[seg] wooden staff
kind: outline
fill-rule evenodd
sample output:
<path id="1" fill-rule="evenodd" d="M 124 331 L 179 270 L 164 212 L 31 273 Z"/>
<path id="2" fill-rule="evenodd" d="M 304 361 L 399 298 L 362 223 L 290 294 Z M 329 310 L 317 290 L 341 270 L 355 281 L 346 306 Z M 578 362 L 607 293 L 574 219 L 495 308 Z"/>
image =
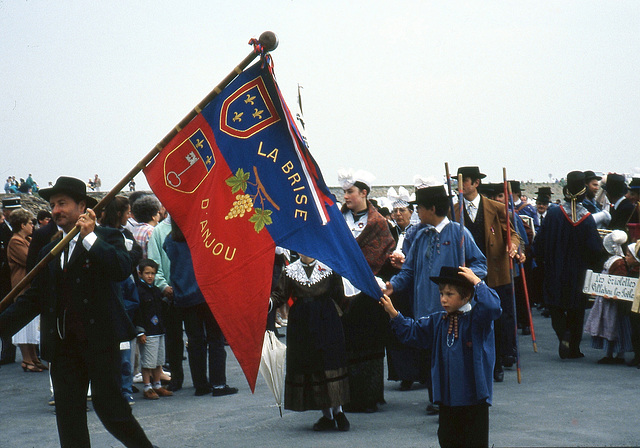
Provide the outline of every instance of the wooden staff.
<path id="1" fill-rule="evenodd" d="M 513 305 L 515 342 L 516 354 L 517 378 L 518 383 L 521 384 L 521 374 L 517 328 L 517 319 L 515 295 L 514 270 L 513 259 L 508 255 L 510 267 L 510 275 L 512 295 Z M 507 235 L 507 252 L 509 252 L 511 245 L 511 228 L 509 214 L 509 203 L 507 199 L 511 190 L 510 183 L 507 181 L 506 168 L 503 167 L 503 178 L 504 186 L 505 206 L 507 229 L 506 233 Z"/>
<path id="2" fill-rule="evenodd" d="M 445 162 L 445 172 L 447 184 L 449 200 L 451 221 L 455 221 L 455 208 L 453 199 L 452 188 L 451 178 L 449 168 L 448 162 Z"/>
<path id="3" fill-rule="evenodd" d="M 525 297 L 525 305 L 527 309 L 530 326 L 533 349 L 536 354 L 538 352 L 537 348 L 534 325 L 531 312 L 525 269 L 524 264 L 518 260 L 521 272 L 521 277 L 523 284 L 524 293 Z M 506 199 L 509 203 L 513 212 L 513 223 L 514 229 L 516 228 L 515 217 L 515 207 L 510 182 L 508 188 L 508 193 L 509 195 Z M 520 249 L 518 249 L 518 253 L 520 254 Z"/>
<path id="4" fill-rule="evenodd" d="M 133 168 L 128 172 L 124 178 L 111 189 L 93 209 L 97 216 L 130 181 L 155 158 L 174 137 L 198 115 L 204 107 L 208 104 L 250 64 L 260 54 L 253 50 L 196 106 Z M 0 313 L 12 303 L 15 298 L 35 277 L 47 264 L 59 255 L 80 230 L 80 226 L 76 226 L 9 292 L 0 303 Z M 274 32 L 266 31 L 260 35 L 259 42 L 267 52 L 274 50 L 278 44 L 278 39 Z"/>
<path id="5" fill-rule="evenodd" d="M 461 260 L 461 264 L 463 267 L 466 266 L 466 261 L 465 250 L 464 243 L 465 245 L 464 236 L 464 208 L 463 185 L 463 178 L 462 174 L 458 174 L 458 183 L 459 205 L 460 215 L 459 219 L 460 225 L 460 240 Z"/>

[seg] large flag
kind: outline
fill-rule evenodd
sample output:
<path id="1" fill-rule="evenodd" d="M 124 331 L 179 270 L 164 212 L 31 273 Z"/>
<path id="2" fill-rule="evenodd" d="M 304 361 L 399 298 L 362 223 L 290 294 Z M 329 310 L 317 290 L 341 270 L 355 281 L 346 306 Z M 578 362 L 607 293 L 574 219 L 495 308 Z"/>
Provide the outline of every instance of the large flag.
<path id="1" fill-rule="evenodd" d="M 257 63 L 239 75 L 184 128 L 144 170 L 150 186 L 184 233 L 191 252 L 197 281 L 212 311 L 243 370 L 252 390 L 255 386 L 266 323 L 275 249 L 277 245 L 318 259 L 351 281 L 353 285 L 374 298 L 380 297 L 380 290 L 366 261 L 335 203 L 335 199 L 326 186 L 319 169 L 302 140 L 273 76 L 270 64 Z"/>

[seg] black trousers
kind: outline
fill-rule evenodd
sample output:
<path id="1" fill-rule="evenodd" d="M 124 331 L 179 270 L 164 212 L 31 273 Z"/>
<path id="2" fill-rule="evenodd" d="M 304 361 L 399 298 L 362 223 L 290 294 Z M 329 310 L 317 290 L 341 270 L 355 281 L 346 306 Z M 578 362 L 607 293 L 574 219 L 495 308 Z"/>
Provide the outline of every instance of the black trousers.
<path id="1" fill-rule="evenodd" d="M 183 358 L 184 351 L 183 328 L 183 316 L 182 309 L 171 305 L 165 314 L 165 337 L 166 359 L 169 364 L 171 372 L 171 384 L 178 387 L 182 387 L 184 379 Z"/>
<path id="2" fill-rule="evenodd" d="M 96 414 L 109 432 L 128 448 L 152 448 L 151 443 L 132 414 L 130 406 L 120 392 L 119 379 L 120 373 L 119 368 L 120 360 L 119 347 L 115 346 L 111 349 L 96 353 L 89 353 L 87 343 L 69 337 L 60 343 L 52 363 L 51 374 L 54 391 L 57 423 L 61 448 L 81 448 L 90 447 L 90 439 L 87 424 L 86 399 L 89 381 L 91 381 L 93 406 Z"/>
<path id="3" fill-rule="evenodd" d="M 442 448 L 453 447 L 489 447 L 489 408 L 488 404 L 478 404 L 480 405 L 462 406 L 446 406 L 440 405 L 438 435 L 439 443 Z"/>
<path id="4" fill-rule="evenodd" d="M 579 348 L 583 333 L 585 310 L 584 305 L 574 309 L 565 309 L 551 305 L 550 311 L 552 326 L 557 336 L 559 341 L 567 340 L 569 343 L 571 354 L 576 354 L 580 351 Z"/>
<path id="5" fill-rule="evenodd" d="M 494 323 L 496 355 L 496 366 L 499 366 L 502 356 L 516 356 L 516 328 L 514 302 L 513 291 L 510 283 L 493 288 L 500 298 L 500 303 L 502 310 L 502 314 Z"/>

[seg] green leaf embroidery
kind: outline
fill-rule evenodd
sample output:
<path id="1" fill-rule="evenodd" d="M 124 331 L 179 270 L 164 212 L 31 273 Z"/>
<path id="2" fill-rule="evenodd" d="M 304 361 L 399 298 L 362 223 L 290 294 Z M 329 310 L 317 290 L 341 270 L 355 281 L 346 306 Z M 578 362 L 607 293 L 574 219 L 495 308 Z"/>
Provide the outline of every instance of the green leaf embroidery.
<path id="1" fill-rule="evenodd" d="M 272 220 L 270 216 L 273 212 L 270 210 L 264 210 L 259 208 L 255 208 L 255 214 L 249 218 L 249 221 L 254 223 L 254 228 L 258 234 L 266 225 L 272 224 Z"/>
<path id="2" fill-rule="evenodd" d="M 242 168 L 238 168 L 235 175 L 225 180 L 225 181 L 231 188 L 231 192 L 234 193 L 240 191 L 244 192 L 247 187 L 247 182 L 250 177 L 250 173 L 245 173 Z"/>

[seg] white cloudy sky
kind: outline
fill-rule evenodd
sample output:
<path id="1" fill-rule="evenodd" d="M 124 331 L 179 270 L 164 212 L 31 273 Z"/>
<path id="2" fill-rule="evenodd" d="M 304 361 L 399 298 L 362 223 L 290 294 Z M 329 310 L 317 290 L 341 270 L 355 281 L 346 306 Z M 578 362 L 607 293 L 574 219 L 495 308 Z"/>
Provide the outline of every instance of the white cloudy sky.
<path id="1" fill-rule="evenodd" d="M 414 174 L 441 176 L 447 161 L 453 169 L 460 165 L 478 165 L 493 180 L 501 180 L 503 165 L 513 179 L 545 181 L 574 169 L 629 172 L 636 168 L 640 133 L 640 1 L 391 1 L 369 0 L 171 1 L 0 0 L 0 176 L 32 174 L 43 185 L 61 175 L 72 175 L 86 180 L 98 173 L 107 189 L 117 182 L 250 51 L 247 41 L 268 29 L 277 32 L 281 43 L 273 55 L 279 84 L 290 103 L 294 103 L 298 82 L 303 86 L 303 102 L 312 152 L 330 185 L 337 185 L 336 170 L 349 167 L 370 170 L 381 184 L 411 184 Z M 147 186 L 141 174 L 136 179 L 140 188 Z"/>

